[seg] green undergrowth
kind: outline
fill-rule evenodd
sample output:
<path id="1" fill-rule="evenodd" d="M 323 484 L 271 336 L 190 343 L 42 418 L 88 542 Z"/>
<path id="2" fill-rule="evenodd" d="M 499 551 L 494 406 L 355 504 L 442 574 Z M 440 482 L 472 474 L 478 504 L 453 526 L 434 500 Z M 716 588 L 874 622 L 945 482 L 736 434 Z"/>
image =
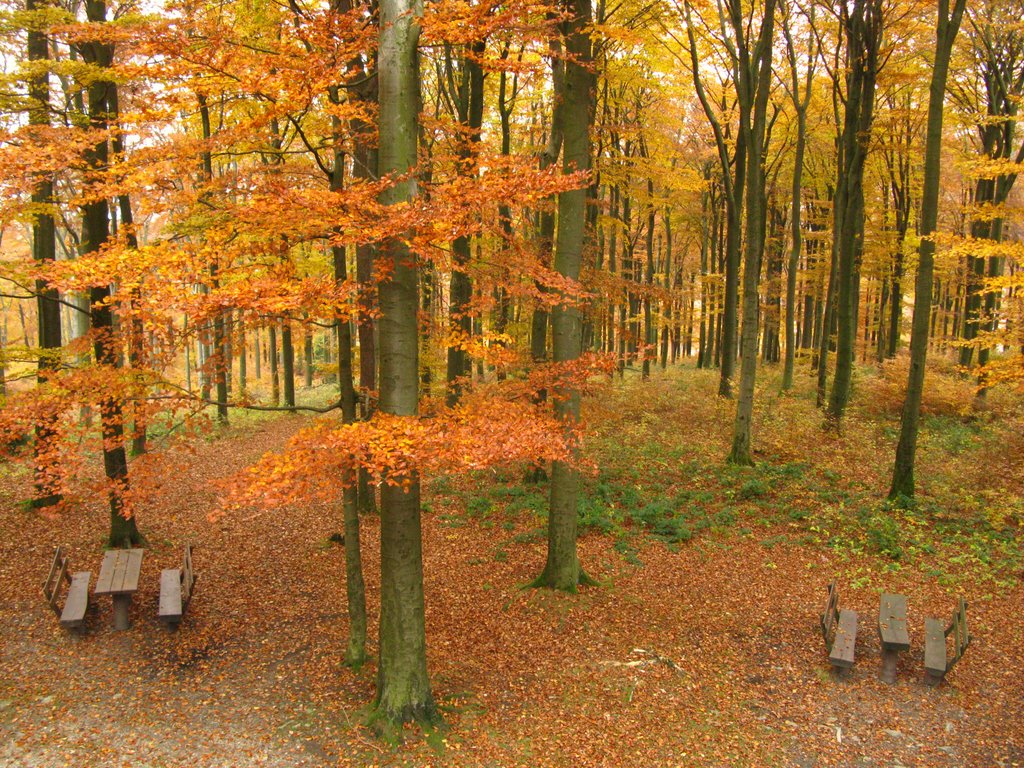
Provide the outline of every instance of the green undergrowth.
<path id="1" fill-rule="evenodd" d="M 878 573 L 912 568 L 951 587 L 975 581 L 1005 589 L 1018 581 L 1022 571 L 1019 531 L 1024 515 L 1024 501 L 1012 484 L 992 485 L 979 469 L 1004 438 L 999 420 L 932 416 L 923 420 L 919 453 L 923 488 L 916 503 L 891 504 L 885 500 L 895 428 L 891 417 L 858 414 L 842 438 L 827 437 L 821 430 L 822 417 L 807 392 L 786 397 L 766 396 L 755 419 L 765 433 L 778 429 L 777 450 L 758 454 L 755 467 L 737 467 L 724 462 L 731 404 L 714 397 L 715 379 L 706 372 L 684 370 L 647 385 L 631 380 L 614 388 L 587 443 L 587 453 L 598 471 L 583 475 L 578 503 L 580 534 L 608 536 L 623 559 L 640 566 L 651 543 L 673 550 L 700 542 L 727 547 L 734 537 L 751 537 L 768 550 L 784 547 L 817 547 L 842 559 L 865 558 Z M 467 479 L 436 478 L 426 486 L 448 526 L 474 524 L 496 531 L 494 559 L 514 558 L 516 546 L 541 544 L 545 539 L 549 484 L 527 482 L 525 468 L 481 472 Z"/>

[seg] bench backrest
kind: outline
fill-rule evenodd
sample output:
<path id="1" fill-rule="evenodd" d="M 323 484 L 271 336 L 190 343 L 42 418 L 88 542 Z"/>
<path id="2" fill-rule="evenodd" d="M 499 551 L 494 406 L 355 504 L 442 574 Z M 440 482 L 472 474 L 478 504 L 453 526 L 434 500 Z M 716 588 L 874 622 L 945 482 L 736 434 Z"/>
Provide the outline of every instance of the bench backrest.
<path id="1" fill-rule="evenodd" d="M 953 656 L 947 665 L 947 669 L 953 666 L 963 655 L 972 640 L 968 630 L 966 617 L 967 603 L 961 595 L 958 599 L 958 605 L 952 616 L 951 622 L 945 631 L 946 637 L 953 633 L 954 639 Z"/>
<path id="2" fill-rule="evenodd" d="M 833 580 L 828 586 L 828 597 L 825 609 L 821 617 L 820 623 L 824 639 L 827 645 L 834 626 L 838 620 L 839 614 L 838 604 L 839 598 L 838 589 L 836 584 Z"/>
<path id="3" fill-rule="evenodd" d="M 189 599 L 195 579 L 192 562 L 192 549 L 191 545 L 186 545 L 184 551 L 184 555 L 182 573 L 182 600 L 183 604 L 187 603 Z"/>
<path id="4" fill-rule="evenodd" d="M 62 549 L 59 545 L 55 551 L 55 555 L 47 577 L 43 585 L 43 595 L 50 607 L 60 616 L 61 611 L 57 604 L 57 598 L 61 581 L 66 579 L 69 583 L 72 579 L 68 573 L 69 565 L 68 559 L 63 553 Z"/>

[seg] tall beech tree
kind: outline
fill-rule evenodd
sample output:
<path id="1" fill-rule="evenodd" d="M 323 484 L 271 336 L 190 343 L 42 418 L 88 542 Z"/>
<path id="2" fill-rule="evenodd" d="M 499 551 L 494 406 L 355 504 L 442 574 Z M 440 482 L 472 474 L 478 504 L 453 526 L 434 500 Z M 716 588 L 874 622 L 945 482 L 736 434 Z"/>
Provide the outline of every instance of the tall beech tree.
<path id="1" fill-rule="evenodd" d="M 836 186 L 833 257 L 836 261 L 837 319 L 836 367 L 827 410 L 827 422 L 833 426 L 839 426 L 849 400 L 855 352 L 861 263 L 864 233 L 864 168 L 869 148 L 874 114 L 875 94 L 883 32 L 883 0 L 853 0 L 852 7 L 842 2 L 841 11 L 846 35 L 847 57 L 845 107 L 840 150 L 840 171 Z"/>
<path id="2" fill-rule="evenodd" d="M 45 16 L 36 11 L 45 11 L 49 5 L 43 0 L 25 0 L 29 26 L 27 32 L 27 59 L 34 68 L 28 75 L 28 122 L 31 129 L 44 130 L 51 125 L 50 109 L 49 40 L 44 30 Z M 41 280 L 36 280 L 36 288 L 39 355 L 37 379 L 39 387 L 45 387 L 50 376 L 59 366 L 59 351 L 62 345 L 59 292 Z M 37 176 L 30 197 L 34 208 L 32 226 L 32 256 L 37 263 L 42 264 L 56 260 L 56 230 L 54 216 L 54 184 L 52 175 L 44 172 Z M 57 450 L 56 433 L 52 418 L 44 415 L 35 426 L 36 447 L 36 493 L 32 505 L 38 508 L 52 505 L 60 501 L 61 496 L 56 490 L 48 469 L 58 458 L 50 454 Z"/>
<path id="3" fill-rule="evenodd" d="M 111 546 L 134 546 L 143 543 L 134 515 L 128 514 L 124 504 L 124 495 L 128 485 L 128 468 L 124 440 L 123 405 L 117 392 L 104 396 L 100 401 L 103 463 L 108 485 L 108 497 L 111 519 L 109 542 Z M 111 123 L 111 99 L 116 86 L 107 73 L 113 62 L 114 45 L 101 39 L 80 43 L 82 59 L 93 68 L 87 85 L 88 127 L 93 133 L 94 142 L 85 152 L 86 172 L 98 180 L 107 169 L 110 155 L 107 133 Z M 111 300 L 112 293 L 109 283 L 93 284 L 90 293 L 90 310 L 93 339 L 93 352 L 97 365 L 114 375 L 121 366 L 120 348 Z M 83 225 L 82 246 L 83 255 L 98 255 L 110 237 L 109 205 L 101 190 L 88 191 L 82 212 Z M 106 3 L 102 0 L 85 0 L 87 20 L 98 25 L 106 24 Z"/>
<path id="4" fill-rule="evenodd" d="M 767 112 L 772 85 L 772 48 L 776 5 L 775 0 L 766 0 L 760 10 L 759 29 L 754 33 L 757 9 L 752 7 L 749 19 L 740 0 L 729 0 L 727 7 L 733 38 L 730 44 L 730 53 L 733 60 L 740 129 L 749 153 L 746 169 L 742 327 L 740 345 L 741 369 L 732 445 L 728 459 L 731 464 L 752 465 L 751 436 L 757 357 L 759 300 L 758 287 L 766 236 L 767 197 L 764 158 L 768 125 Z"/>
<path id="5" fill-rule="evenodd" d="M 701 56 L 696 32 L 697 28 L 692 4 L 687 0 L 683 6 L 691 70 L 696 93 L 713 132 L 721 170 L 722 192 L 726 209 L 724 290 L 720 338 L 715 356 L 720 362 L 719 396 L 732 398 L 734 384 L 739 294 L 739 274 L 742 252 L 742 210 L 748 158 L 748 132 L 741 130 L 734 141 L 730 140 L 731 123 L 720 118 L 719 112 L 708 93 L 700 67 Z M 726 66 L 735 80 L 736 61 L 734 57 Z M 724 32 L 725 14 L 720 1 L 718 8 Z"/>
<path id="6" fill-rule="evenodd" d="M 419 478 L 414 475 L 398 485 L 385 481 L 381 489 L 381 601 L 379 635 L 380 646 L 375 715 L 389 725 L 413 721 L 431 725 L 439 720 L 427 673 Z M 391 182 L 381 194 L 381 203 L 391 206 L 409 203 L 417 197 L 416 166 L 420 96 L 417 46 L 423 5 L 416 0 L 381 0 L 378 72 L 379 90 L 379 169 Z M 404 238 L 394 236 L 381 244 L 379 260 L 388 273 L 379 286 L 380 323 L 380 409 L 383 414 L 412 418 L 418 413 L 418 270 L 415 257 Z"/>
<path id="7" fill-rule="evenodd" d="M 363 576 L 358 496 L 359 490 L 358 476 L 354 477 L 350 469 L 342 493 L 346 574 L 346 592 L 349 621 L 349 634 L 345 657 L 347 664 L 358 668 L 366 661 L 366 636 L 367 628 L 365 580 Z M 340 317 L 335 320 L 338 358 L 338 381 L 342 418 L 347 425 L 357 421 L 357 398 L 354 384 L 352 359 L 353 351 L 352 324 L 348 318 Z M 342 120 L 336 115 L 331 120 L 332 134 L 335 144 L 329 184 L 332 191 L 341 192 L 345 185 L 346 156 L 343 143 L 344 127 Z M 343 245 L 331 245 L 331 251 L 335 281 L 342 286 L 349 280 L 346 249 Z M 362 56 L 358 56 L 348 63 L 349 74 L 358 78 L 364 71 Z M 352 13 L 352 0 L 332 0 L 332 9 L 339 13 Z M 340 105 L 342 98 L 342 88 L 336 85 L 330 88 L 329 97 L 334 105 Z M 358 136 L 364 133 L 364 125 L 353 126 L 353 134 Z"/>
<path id="8" fill-rule="evenodd" d="M 786 14 L 782 24 L 786 45 L 786 53 L 790 76 L 787 88 L 797 118 L 791 194 L 790 233 L 790 250 L 787 266 L 785 325 L 785 349 L 784 368 L 781 388 L 786 391 L 792 387 L 794 374 L 797 339 L 796 329 L 797 309 L 797 279 L 803 240 L 802 198 L 804 162 L 807 139 L 807 114 L 813 92 L 815 66 L 818 56 L 818 38 L 811 34 L 807 53 L 802 87 L 797 54 L 791 29 L 794 2 L 787 2 L 782 6 Z M 814 21 L 814 5 L 806 11 L 812 28 Z"/>
<path id="9" fill-rule="evenodd" d="M 591 18 L 590 0 L 565 0 L 564 11 L 567 18 L 561 24 L 566 59 L 562 81 L 563 92 L 555 97 L 560 100 L 563 153 L 563 169 L 567 174 L 590 169 L 590 135 L 595 84 L 595 75 L 591 68 L 593 59 L 589 26 Z M 551 473 L 547 557 L 544 568 L 534 585 L 573 592 L 588 579 L 579 562 L 577 551 L 577 503 L 579 488 L 579 470 L 569 462 L 553 461 Z M 574 283 L 579 280 L 586 237 L 586 188 L 561 191 L 558 197 L 558 218 L 553 268 L 561 275 Z M 570 363 L 582 355 L 582 320 L 578 298 L 563 292 L 551 313 L 554 363 Z M 579 418 L 580 394 L 574 385 L 558 387 L 552 394 L 556 415 L 572 430 Z"/>
<path id="10" fill-rule="evenodd" d="M 954 0 L 951 8 L 949 0 L 939 0 L 937 12 L 936 41 L 929 95 L 921 217 L 921 241 L 918 251 L 918 270 L 915 283 L 915 294 L 910 351 L 911 357 L 906 396 L 902 410 L 901 427 L 889 497 L 894 500 L 913 498 L 915 491 L 914 470 L 931 316 L 935 245 L 934 234 L 937 228 L 941 162 L 941 150 L 946 86 L 953 45 L 958 33 L 966 5 L 966 0 Z"/>
<path id="11" fill-rule="evenodd" d="M 476 173 L 474 154 L 479 141 L 484 109 L 484 73 L 481 61 L 485 46 L 484 40 L 475 40 L 471 44 L 457 65 L 449 47 L 446 51 L 443 73 L 439 77 L 439 88 L 446 90 L 450 101 L 456 109 L 460 132 L 457 140 L 457 159 L 461 166 L 458 171 L 470 177 Z M 471 253 L 471 244 L 469 235 L 459 235 L 452 244 L 452 266 L 450 286 L 450 334 L 452 338 L 447 350 L 446 369 L 447 401 L 450 406 L 458 401 L 463 386 L 462 379 L 471 373 L 467 344 L 472 336 L 472 316 L 470 308 L 473 288 L 468 272 Z"/>

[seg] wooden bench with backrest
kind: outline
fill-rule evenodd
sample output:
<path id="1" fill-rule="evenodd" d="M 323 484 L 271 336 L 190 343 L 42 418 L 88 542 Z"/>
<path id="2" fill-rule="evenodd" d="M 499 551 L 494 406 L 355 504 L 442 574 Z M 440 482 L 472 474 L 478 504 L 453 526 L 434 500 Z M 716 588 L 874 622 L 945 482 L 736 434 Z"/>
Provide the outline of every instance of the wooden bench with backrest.
<path id="1" fill-rule="evenodd" d="M 63 553 L 62 548 L 58 546 L 48 575 L 43 585 L 43 597 L 58 616 L 61 625 L 68 628 L 82 627 L 89 604 L 89 585 L 92 574 L 88 571 L 69 573 L 70 566 L 68 557 Z M 59 608 L 57 604 L 61 584 L 66 581 L 68 586 L 63 608 Z"/>
<path id="2" fill-rule="evenodd" d="M 829 651 L 829 660 L 835 670 L 839 671 L 850 668 L 854 665 L 855 646 L 857 627 L 857 612 L 847 609 L 839 610 L 839 595 L 836 582 L 828 584 L 828 597 L 824 613 L 821 616 L 820 623 L 827 650 Z"/>
<path id="3" fill-rule="evenodd" d="M 167 624 L 171 629 L 176 628 L 188 606 L 195 582 L 195 576 L 192 564 L 192 549 L 190 545 L 185 547 L 182 568 L 166 569 L 161 571 L 159 609 L 159 619 Z"/>
<path id="4" fill-rule="evenodd" d="M 940 619 L 930 618 L 925 619 L 925 656 L 926 682 L 931 685 L 938 685 L 953 666 L 960 660 L 970 643 L 971 637 L 968 630 L 966 616 L 967 604 L 963 597 L 960 597 L 949 624 L 944 627 Z M 947 656 L 947 638 L 953 635 L 953 656 Z"/>

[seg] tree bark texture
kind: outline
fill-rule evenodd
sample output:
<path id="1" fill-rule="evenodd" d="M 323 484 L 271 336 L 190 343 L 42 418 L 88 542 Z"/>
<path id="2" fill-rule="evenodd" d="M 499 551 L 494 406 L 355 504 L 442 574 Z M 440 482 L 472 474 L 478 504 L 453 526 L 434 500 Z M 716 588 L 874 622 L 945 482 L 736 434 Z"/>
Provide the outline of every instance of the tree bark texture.
<path id="1" fill-rule="evenodd" d="M 591 108 L 595 79 L 590 67 L 592 53 L 588 27 L 591 17 L 590 0 L 567 0 L 565 9 L 569 18 L 562 24 L 567 55 L 562 94 L 563 167 L 566 173 L 590 169 L 590 146 Z M 534 585 L 573 592 L 586 578 L 580 566 L 576 549 L 579 471 L 569 463 L 555 461 L 552 465 L 550 493 L 547 560 L 544 569 Z M 582 263 L 586 223 L 586 189 L 575 189 L 559 193 L 554 269 L 560 274 L 572 280 L 578 280 Z M 582 354 L 582 341 L 580 309 L 575 298 L 565 297 L 553 309 L 551 316 L 554 363 L 576 360 Z M 580 394 L 576 389 L 564 388 L 553 393 L 556 414 L 571 431 L 579 417 Z"/>
<path id="2" fill-rule="evenodd" d="M 936 33 L 936 51 L 930 88 L 925 153 L 925 172 L 922 196 L 921 231 L 918 272 L 916 280 L 911 342 L 911 358 L 906 397 L 902 412 L 900 438 L 897 446 L 892 483 L 889 499 L 913 498 L 915 490 L 914 470 L 928 343 L 929 324 L 931 312 L 935 243 L 932 237 L 937 225 L 939 196 L 944 97 L 952 47 L 958 32 L 967 0 L 954 0 L 951 14 L 949 0 L 940 0 Z"/>
<path id="3" fill-rule="evenodd" d="M 123 494 L 128 485 L 128 469 L 123 438 L 123 405 L 115 396 L 101 398 L 100 405 L 104 469 L 108 484 L 108 498 L 111 520 L 109 544 L 116 547 L 137 545 L 143 543 L 135 518 L 124 515 Z M 91 321 L 94 335 L 93 350 L 97 365 L 116 372 L 120 364 L 119 347 L 110 303 L 111 291 L 107 285 L 90 289 Z M 85 203 L 83 207 L 83 254 L 98 253 L 109 237 L 108 205 L 104 198 Z M 113 84 L 99 76 L 89 83 L 87 95 L 90 128 L 100 131 L 108 129 L 109 91 Z M 81 44 L 83 59 L 101 70 L 110 68 L 113 57 L 113 45 L 92 41 Z M 85 154 L 87 165 L 93 172 L 100 173 L 106 169 L 109 159 L 109 148 L 105 138 L 88 148 Z M 89 22 L 102 23 L 106 22 L 106 8 L 104 0 L 86 0 L 86 11 Z"/>
<path id="4" fill-rule="evenodd" d="M 376 715 L 390 725 L 413 721 L 429 724 L 439 719 L 427 674 L 419 479 L 413 475 L 400 485 L 384 484 L 381 493 L 381 608 L 379 634 L 380 654 L 375 707 Z M 420 106 L 417 46 L 422 5 L 415 0 L 381 0 L 380 9 L 379 68 L 379 163 L 381 175 L 409 176 L 385 190 L 380 197 L 384 205 L 412 201 L 417 193 L 415 175 L 410 173 L 417 163 L 417 119 Z M 415 257 L 401 239 L 391 239 L 382 245 L 381 254 L 390 274 L 380 285 L 380 409 L 387 414 L 415 417 L 418 407 L 418 277 Z"/>

